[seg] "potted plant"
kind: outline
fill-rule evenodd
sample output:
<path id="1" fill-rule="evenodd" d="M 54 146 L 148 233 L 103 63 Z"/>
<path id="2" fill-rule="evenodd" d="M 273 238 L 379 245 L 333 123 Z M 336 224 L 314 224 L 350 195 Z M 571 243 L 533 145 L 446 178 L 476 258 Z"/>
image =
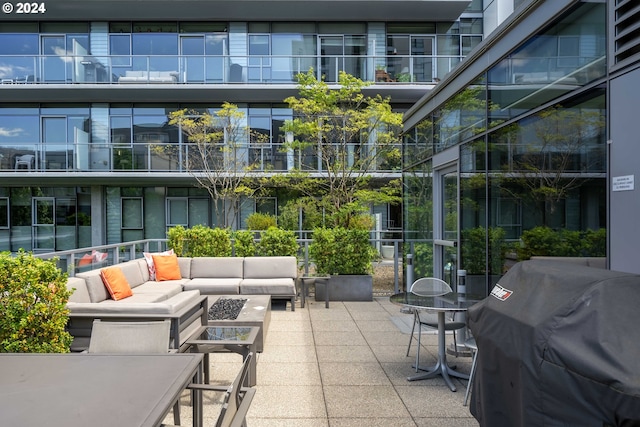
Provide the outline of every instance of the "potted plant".
<path id="1" fill-rule="evenodd" d="M 320 281 L 316 282 L 316 300 L 325 300 L 325 286 L 329 286 L 329 299 L 335 301 L 371 301 L 373 297 L 373 291 L 372 262 L 378 254 L 370 243 L 368 230 L 356 228 L 352 229 L 340 227 L 334 228 L 318 228 L 314 230 L 312 242 L 309 247 L 310 260 L 314 263 L 317 276 L 329 276 L 328 284 Z"/>

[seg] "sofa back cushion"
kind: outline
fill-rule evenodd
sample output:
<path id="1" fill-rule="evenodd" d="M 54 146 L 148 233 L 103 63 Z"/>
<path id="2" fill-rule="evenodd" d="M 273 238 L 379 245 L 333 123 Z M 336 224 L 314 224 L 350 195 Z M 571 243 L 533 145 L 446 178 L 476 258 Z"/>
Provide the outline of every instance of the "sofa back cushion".
<path id="1" fill-rule="evenodd" d="M 97 270 L 91 270 L 86 272 L 78 273 L 76 277 L 84 279 L 91 303 L 97 303 L 111 298 L 101 278 L 100 274 L 100 270 L 96 269 Z"/>
<path id="2" fill-rule="evenodd" d="M 91 302 L 91 300 L 87 289 L 85 279 L 78 277 L 69 277 L 67 280 L 67 284 L 66 286 L 68 290 L 72 290 L 73 292 L 68 301 L 70 302 L 85 303 Z"/>
<path id="3" fill-rule="evenodd" d="M 123 263 L 117 264 L 126 278 L 129 284 L 132 289 L 140 285 L 145 282 L 145 280 L 142 273 L 141 268 L 147 269 L 146 262 L 142 259 L 138 259 L 136 260 L 128 261 Z"/>
<path id="4" fill-rule="evenodd" d="M 188 257 L 178 257 L 178 262 L 181 274 L 183 279 L 187 279 L 191 278 L 191 261 L 192 259 Z"/>
<path id="5" fill-rule="evenodd" d="M 296 257 L 290 256 L 279 257 L 275 256 L 272 257 L 244 257 L 244 278 L 249 279 L 289 278 L 296 279 L 298 272 L 297 261 Z"/>
<path id="6" fill-rule="evenodd" d="M 243 258 L 237 257 L 193 257 L 191 263 L 191 278 L 243 278 Z"/>

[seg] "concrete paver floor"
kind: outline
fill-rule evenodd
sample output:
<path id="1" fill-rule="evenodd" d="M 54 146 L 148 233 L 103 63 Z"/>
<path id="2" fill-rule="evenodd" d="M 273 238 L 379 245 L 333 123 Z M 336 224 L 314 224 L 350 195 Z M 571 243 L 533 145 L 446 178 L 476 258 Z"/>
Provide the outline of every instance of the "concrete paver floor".
<path id="1" fill-rule="evenodd" d="M 257 390 L 246 423 L 253 427 L 388 427 L 423 426 L 454 427 L 479 426 L 463 403 L 466 381 L 454 379 L 458 392 L 451 392 L 441 377 L 408 383 L 407 377 L 415 372 L 412 363 L 415 357 L 415 340 L 408 358 L 406 352 L 413 315 L 401 313 L 401 307 L 391 304 L 388 297 L 377 297 L 371 302 L 332 302 L 328 310 L 323 303 L 308 300 L 305 309 L 298 303 L 295 311 L 275 303 L 263 353 L 258 353 L 257 376 Z M 241 356 L 229 353 L 211 355 L 211 383 L 227 384 L 236 376 L 241 363 Z M 422 338 L 421 362 L 426 365 L 435 362 L 437 351 L 437 338 L 434 331 L 427 331 Z M 221 394 L 207 393 L 204 398 L 205 426 L 214 426 L 220 409 Z M 449 362 L 463 372 L 469 373 L 471 358 L 448 356 Z M 191 410 L 186 392 L 182 399 L 182 425 L 191 425 Z M 166 422 L 171 423 L 172 416 L 170 412 Z"/>

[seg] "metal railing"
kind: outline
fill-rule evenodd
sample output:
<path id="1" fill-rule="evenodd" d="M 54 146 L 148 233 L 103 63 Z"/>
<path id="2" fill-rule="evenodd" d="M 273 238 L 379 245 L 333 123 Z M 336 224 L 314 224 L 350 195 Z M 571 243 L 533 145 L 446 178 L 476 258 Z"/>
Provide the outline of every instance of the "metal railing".
<path id="1" fill-rule="evenodd" d="M 129 171 L 152 172 L 176 172 L 199 171 L 198 163 L 202 157 L 194 144 L 173 142 L 161 143 L 138 142 L 123 144 L 84 143 L 44 143 L 24 144 L 6 143 L 0 145 L 0 171 L 79 172 L 116 172 Z M 293 150 L 287 151 L 282 143 L 257 143 L 255 144 L 238 144 L 234 150 L 236 158 L 230 163 L 238 167 L 245 166 L 253 172 L 285 172 L 295 168 L 307 171 L 322 172 L 323 164 L 316 150 Z M 379 161 L 371 172 L 400 172 L 400 162 L 394 163 Z M 227 157 L 231 155 L 224 146 L 220 146 L 219 157 Z M 217 159 L 215 151 L 211 150 L 207 157 L 213 161 Z M 217 170 L 216 165 L 210 165 L 208 170 Z M 356 153 L 358 147 L 354 145 L 352 151 Z M 397 144 L 396 149 L 401 150 L 401 144 Z M 353 162 L 358 159 L 355 154 Z"/>
<path id="2" fill-rule="evenodd" d="M 117 264 L 131 260 L 143 258 L 145 252 L 159 252 L 167 250 L 167 239 L 146 239 L 115 244 L 101 245 L 62 251 L 42 253 L 34 253 L 35 257 L 46 259 L 56 259 L 56 266 L 66 272 L 71 277 L 80 272 Z M 385 246 L 393 246 L 393 257 L 385 262 L 393 262 L 394 278 L 394 291 L 399 293 L 400 285 L 399 281 L 402 258 L 402 239 L 394 239 L 372 238 L 370 243 L 378 248 Z M 300 249 L 298 257 L 301 270 L 308 274 L 312 264 L 309 257 L 309 249 L 312 239 L 308 238 L 297 239 Z"/>
<path id="3" fill-rule="evenodd" d="M 337 82 L 340 70 L 346 72 L 362 80 L 380 83 L 435 83 L 462 60 L 462 55 L 398 55 L 384 56 L 342 55 L 335 56 L 323 55 L 202 55 L 196 56 L 184 55 L 0 55 L 1 78 L 0 84 L 167 84 L 203 84 L 252 83 L 269 84 L 296 83 L 296 75 L 314 68 L 318 79 L 323 78 L 328 82 Z"/>

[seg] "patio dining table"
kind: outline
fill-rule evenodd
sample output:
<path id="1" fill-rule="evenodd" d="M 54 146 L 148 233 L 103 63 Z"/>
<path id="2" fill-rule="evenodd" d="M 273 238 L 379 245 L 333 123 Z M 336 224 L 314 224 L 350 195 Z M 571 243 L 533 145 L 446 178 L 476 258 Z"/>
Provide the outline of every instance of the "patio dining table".
<path id="1" fill-rule="evenodd" d="M 143 426 L 154 427 L 160 425 L 186 386 L 194 380 L 201 382 L 203 354 L 154 354 L 150 355 L 114 354 L 0 354 L 0 425 L 13 426 L 49 426 L 82 427 Z M 193 418 L 195 426 L 202 426 L 202 405 L 200 393 L 194 393 Z"/>
<path id="2" fill-rule="evenodd" d="M 416 368 L 425 372 L 408 377 L 408 381 L 412 381 L 433 378 L 438 375 L 442 376 L 445 382 L 451 390 L 455 392 L 456 388 L 450 377 L 454 376 L 463 379 L 469 379 L 469 375 L 460 372 L 449 366 L 447 362 L 445 343 L 445 313 L 450 312 L 465 312 L 470 307 L 482 299 L 482 296 L 478 295 L 462 293 L 449 293 L 437 296 L 425 296 L 419 295 L 409 292 L 402 292 L 391 296 L 390 301 L 395 304 L 401 305 L 413 309 L 436 312 L 438 317 L 438 352 L 436 364 L 428 367 L 422 366 Z"/>

